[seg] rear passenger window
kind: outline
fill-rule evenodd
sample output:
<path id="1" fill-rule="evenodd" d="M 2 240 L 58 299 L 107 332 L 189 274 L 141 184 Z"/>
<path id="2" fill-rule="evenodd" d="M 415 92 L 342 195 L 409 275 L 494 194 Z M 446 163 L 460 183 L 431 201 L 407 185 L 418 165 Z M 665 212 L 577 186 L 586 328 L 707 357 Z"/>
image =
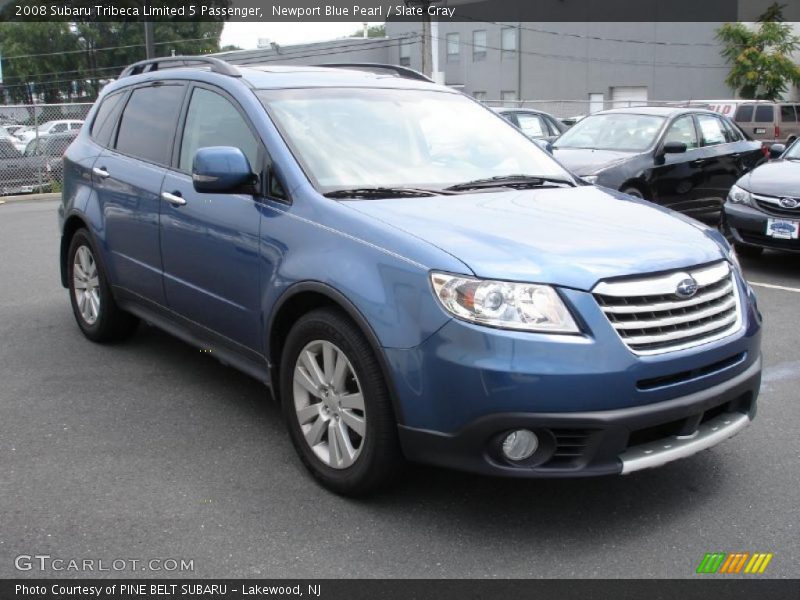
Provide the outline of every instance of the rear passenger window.
<path id="1" fill-rule="evenodd" d="M 781 105 L 781 122 L 797 122 L 797 117 L 794 105 Z"/>
<path id="2" fill-rule="evenodd" d="M 184 89 L 181 85 L 162 85 L 160 86 L 138 88 L 133 91 L 124 109 L 117 137 L 116 149 L 123 153 L 159 164 L 168 165 L 170 161 L 170 156 Z"/>
<path id="3" fill-rule="evenodd" d="M 735 124 L 728 120 L 723 119 L 723 123 L 725 128 L 725 135 L 728 142 L 735 142 L 740 141 L 744 139 L 742 134 Z"/>
<path id="4" fill-rule="evenodd" d="M 756 105 L 755 116 L 754 121 L 761 123 L 772 123 L 774 120 L 774 105 Z"/>
<path id="5" fill-rule="evenodd" d="M 725 136 L 723 123 L 719 117 L 700 113 L 697 117 L 702 138 L 702 145 L 707 146 L 720 144 L 728 142 Z"/>
<path id="6" fill-rule="evenodd" d="M 90 136 L 100 144 L 104 146 L 108 145 L 111 136 L 118 116 L 121 101 L 124 95 L 120 92 L 106 97 L 101 103 L 92 124 L 90 131 Z"/>
<path id="7" fill-rule="evenodd" d="M 740 122 L 750 122 L 753 120 L 754 106 L 752 105 L 742 105 L 738 107 L 735 116 L 735 121 Z"/>
<path id="8" fill-rule="evenodd" d="M 197 87 L 193 92 L 186 119 L 181 146 L 179 167 L 182 171 L 191 172 L 194 155 L 198 149 L 213 146 L 229 146 L 239 148 L 248 159 L 255 173 L 260 173 L 259 144 L 243 117 L 230 101 L 219 94 Z"/>

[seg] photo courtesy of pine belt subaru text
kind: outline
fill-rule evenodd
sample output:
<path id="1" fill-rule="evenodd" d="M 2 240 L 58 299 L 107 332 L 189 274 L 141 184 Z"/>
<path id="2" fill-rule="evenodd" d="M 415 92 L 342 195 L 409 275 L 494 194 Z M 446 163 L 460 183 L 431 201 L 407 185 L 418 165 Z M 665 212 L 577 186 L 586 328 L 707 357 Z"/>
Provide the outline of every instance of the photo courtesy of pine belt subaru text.
<path id="1" fill-rule="evenodd" d="M 282 408 L 289 434 L 302 462 L 323 485 L 340 494 L 365 494 L 388 483 L 407 460 L 507 477 L 570 477 L 630 473 L 693 455 L 736 434 L 754 419 L 761 372 L 760 313 L 730 245 L 720 233 L 676 212 L 578 179 L 503 117 L 466 96 L 406 68 L 381 65 L 273 66 L 239 68 L 210 57 L 175 57 L 135 63 L 104 89 L 64 159 L 60 268 L 78 326 L 90 341 L 106 342 L 132 336 L 140 320 L 161 328 L 264 383 Z M 690 459 L 673 468 L 698 468 Z"/>

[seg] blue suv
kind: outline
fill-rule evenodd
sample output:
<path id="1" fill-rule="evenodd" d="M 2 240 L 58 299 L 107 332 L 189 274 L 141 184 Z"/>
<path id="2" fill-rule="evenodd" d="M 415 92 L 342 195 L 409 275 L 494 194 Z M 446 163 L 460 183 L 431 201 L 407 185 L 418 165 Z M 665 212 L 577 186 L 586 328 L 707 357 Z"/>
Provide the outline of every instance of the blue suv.
<path id="1" fill-rule="evenodd" d="M 753 420 L 760 381 L 760 316 L 752 293 L 724 236 L 688 218 L 576 178 L 504 119 L 464 95 L 399 66 L 357 65 L 236 67 L 211 57 L 175 57 L 136 63 L 105 89 L 65 157 L 60 267 L 78 326 L 91 341 L 106 342 L 132 335 L 140 319 L 161 328 L 263 382 L 281 404 L 291 438 L 302 461 L 325 486 L 341 494 L 363 494 L 390 480 L 404 459 L 488 474 L 515 477 L 570 477 L 634 472 L 693 454 L 735 434 Z"/>

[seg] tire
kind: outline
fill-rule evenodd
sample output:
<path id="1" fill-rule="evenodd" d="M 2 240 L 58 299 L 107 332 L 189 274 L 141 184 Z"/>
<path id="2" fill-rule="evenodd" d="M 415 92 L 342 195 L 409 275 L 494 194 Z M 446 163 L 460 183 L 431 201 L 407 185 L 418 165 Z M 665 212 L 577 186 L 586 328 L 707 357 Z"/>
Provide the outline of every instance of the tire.
<path id="1" fill-rule="evenodd" d="M 760 256 L 763 252 L 763 248 L 755 246 L 746 245 L 736 243 L 738 244 L 734 244 L 734 248 L 737 254 L 744 257 L 756 258 Z"/>
<path id="2" fill-rule="evenodd" d="M 334 493 L 350 496 L 364 495 L 375 491 L 392 479 L 402 462 L 397 436 L 397 427 L 388 390 L 376 357 L 361 331 L 340 310 L 325 308 L 315 310 L 301 317 L 289 333 L 281 356 L 280 387 L 282 409 L 293 444 L 303 463 L 319 482 Z"/>
<path id="3" fill-rule="evenodd" d="M 106 272 L 93 243 L 85 229 L 78 229 L 71 240 L 67 256 L 68 282 L 71 305 L 77 324 L 85 336 L 92 341 L 101 343 L 122 340 L 133 334 L 138 324 L 138 319 L 118 307 L 113 297 Z"/>
<path id="4" fill-rule="evenodd" d="M 632 186 L 627 186 L 620 190 L 623 193 L 639 199 L 646 199 L 643 193 L 639 188 Z"/>

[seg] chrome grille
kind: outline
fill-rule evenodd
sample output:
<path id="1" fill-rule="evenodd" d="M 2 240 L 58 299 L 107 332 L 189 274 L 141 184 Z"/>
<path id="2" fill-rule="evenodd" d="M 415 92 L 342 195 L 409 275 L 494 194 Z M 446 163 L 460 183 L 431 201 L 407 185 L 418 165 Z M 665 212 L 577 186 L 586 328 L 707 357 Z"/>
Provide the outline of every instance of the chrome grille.
<path id="1" fill-rule="evenodd" d="M 757 206 L 766 212 L 774 215 L 792 217 L 800 220 L 800 203 L 796 207 L 790 208 L 782 206 L 781 201 L 782 197 L 778 197 L 753 194 L 753 198 Z M 800 202 L 799 198 L 790 198 L 799 202 Z"/>
<path id="2" fill-rule="evenodd" d="M 726 261 L 711 266 L 642 278 L 602 282 L 593 289 L 594 297 L 615 330 L 630 350 L 639 355 L 658 354 L 698 346 L 730 335 L 741 327 L 741 313 L 739 296 L 730 266 Z M 680 297 L 677 292 L 679 284 L 690 278 L 694 279 L 698 288 L 691 297 Z"/>

